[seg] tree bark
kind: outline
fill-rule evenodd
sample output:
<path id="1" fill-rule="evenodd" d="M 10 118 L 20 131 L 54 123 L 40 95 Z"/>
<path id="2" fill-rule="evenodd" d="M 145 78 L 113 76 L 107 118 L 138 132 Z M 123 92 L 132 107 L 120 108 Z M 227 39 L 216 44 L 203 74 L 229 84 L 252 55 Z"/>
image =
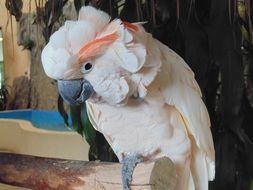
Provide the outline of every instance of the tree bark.
<path id="1" fill-rule="evenodd" d="M 121 174 L 121 164 L 119 163 L 78 161 L 50 158 L 38 157 L 25 155 L 6 153 L 0 153 L 0 183 L 33 189 L 34 190 L 56 190 L 60 189 L 69 190 L 88 190 L 95 189 L 112 190 L 122 189 Z M 146 162 L 138 164 L 135 169 L 133 175 L 133 180 L 131 184 L 131 189 L 134 190 L 170 190 L 174 189 L 176 178 L 173 162 L 168 158 L 164 157 L 152 162 Z"/>

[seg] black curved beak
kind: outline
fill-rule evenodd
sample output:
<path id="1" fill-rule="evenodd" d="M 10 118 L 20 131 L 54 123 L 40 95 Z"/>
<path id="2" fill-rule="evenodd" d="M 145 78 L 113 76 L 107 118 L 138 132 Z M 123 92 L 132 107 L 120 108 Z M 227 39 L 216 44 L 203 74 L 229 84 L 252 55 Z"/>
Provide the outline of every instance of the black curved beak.
<path id="1" fill-rule="evenodd" d="M 77 79 L 75 80 L 58 80 L 58 88 L 59 92 L 63 99 L 71 105 L 79 105 L 83 103 L 88 99 L 90 98 L 94 91 L 92 86 L 91 85 L 87 80 L 83 79 Z"/>

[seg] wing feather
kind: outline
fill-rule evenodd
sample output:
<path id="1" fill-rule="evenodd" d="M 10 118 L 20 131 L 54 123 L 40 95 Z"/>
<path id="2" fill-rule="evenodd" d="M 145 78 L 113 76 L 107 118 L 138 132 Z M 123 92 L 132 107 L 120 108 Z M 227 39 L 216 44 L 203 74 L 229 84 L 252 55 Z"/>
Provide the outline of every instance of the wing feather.
<path id="1" fill-rule="evenodd" d="M 211 180 L 214 178 L 215 170 L 214 165 L 215 155 L 213 142 L 211 133 L 210 128 L 210 119 L 206 107 L 201 98 L 201 92 L 199 87 L 197 83 L 194 78 L 194 74 L 187 64 L 173 51 L 166 46 L 158 42 L 158 44 L 162 52 L 163 66 L 162 64 L 161 72 L 159 75 L 159 79 L 161 83 L 162 88 L 161 88 L 167 103 L 176 107 L 181 114 L 186 124 L 189 135 L 193 143 L 196 143 L 196 147 L 193 147 L 193 156 L 194 154 L 192 165 L 194 179 L 197 183 L 205 178 Z M 203 184 L 199 186 L 206 186 L 206 184 L 201 183 Z"/>

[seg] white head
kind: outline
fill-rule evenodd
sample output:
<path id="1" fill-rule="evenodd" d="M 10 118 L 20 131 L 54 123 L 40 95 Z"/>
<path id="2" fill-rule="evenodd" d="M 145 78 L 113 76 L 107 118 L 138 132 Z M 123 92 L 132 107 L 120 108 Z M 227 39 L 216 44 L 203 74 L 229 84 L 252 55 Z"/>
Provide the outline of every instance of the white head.
<path id="1" fill-rule="evenodd" d="M 143 38 L 144 30 L 139 26 L 124 22 L 118 19 L 111 21 L 109 15 L 92 7 L 88 6 L 82 8 L 79 13 L 79 17 L 77 21 L 66 21 L 64 25 L 52 35 L 49 42 L 42 51 L 42 61 L 46 74 L 50 77 L 58 80 L 59 90 L 64 99 L 73 104 L 77 104 L 81 103 L 91 96 L 93 89 L 99 97 L 110 104 L 122 104 L 132 95 L 138 92 L 142 74 L 137 74 L 142 70 L 147 58 L 147 52 Z"/>

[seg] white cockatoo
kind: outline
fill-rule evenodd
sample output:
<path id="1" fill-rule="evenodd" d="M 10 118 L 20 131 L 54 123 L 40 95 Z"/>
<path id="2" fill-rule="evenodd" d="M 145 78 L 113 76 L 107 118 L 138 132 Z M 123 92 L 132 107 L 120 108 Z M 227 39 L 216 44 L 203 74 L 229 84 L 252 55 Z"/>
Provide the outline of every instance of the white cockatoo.
<path id="1" fill-rule="evenodd" d="M 177 175 L 176 190 L 208 190 L 208 181 L 214 179 L 215 169 L 215 156 L 208 112 L 201 98 L 201 91 L 194 78 L 194 73 L 180 56 L 146 32 L 141 25 L 124 22 L 119 19 L 111 20 L 109 15 L 90 6 L 81 7 L 77 21 L 66 21 L 62 27 L 52 35 L 49 42 L 42 51 L 42 61 L 46 74 L 50 77 L 57 80 L 59 91 L 63 98 L 71 104 L 77 104 L 86 103 L 89 118 L 95 128 L 103 134 L 122 163 L 129 166 L 123 168 L 123 174 L 132 171 L 136 163 L 142 158 L 153 160 L 165 156 L 170 158 L 174 163 Z M 123 176 L 123 185 L 131 179 L 131 174 L 129 178 Z M 128 185 L 124 185 L 124 189 L 129 189 Z"/>

